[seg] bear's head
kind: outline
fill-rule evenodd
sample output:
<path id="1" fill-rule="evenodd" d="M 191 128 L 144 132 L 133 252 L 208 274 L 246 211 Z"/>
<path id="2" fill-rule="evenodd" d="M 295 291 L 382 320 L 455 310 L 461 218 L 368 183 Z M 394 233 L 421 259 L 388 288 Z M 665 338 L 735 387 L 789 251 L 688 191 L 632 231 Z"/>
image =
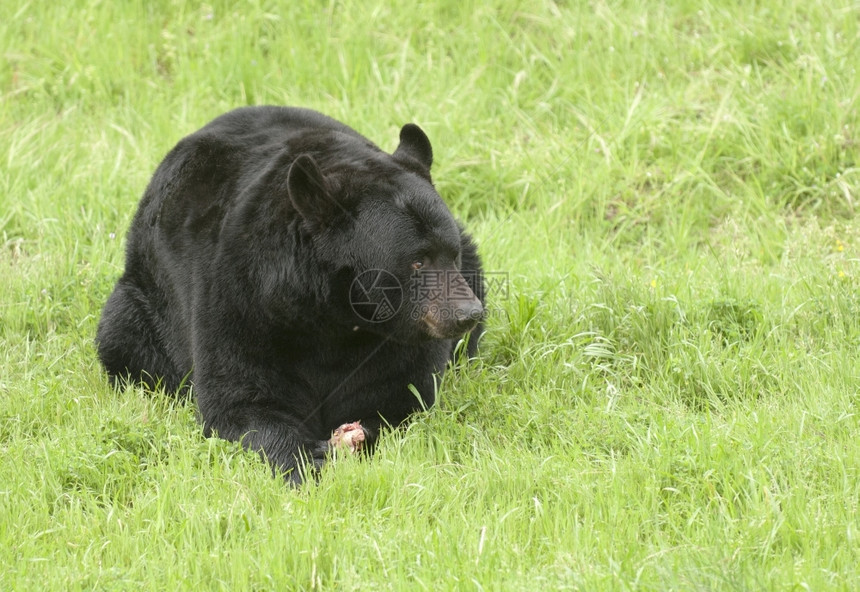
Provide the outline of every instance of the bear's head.
<path id="1" fill-rule="evenodd" d="M 407 343 L 425 339 L 457 339 L 472 330 L 483 315 L 483 306 L 470 285 L 478 285 L 477 270 L 462 269 L 462 251 L 467 239 L 431 182 L 432 147 L 426 135 L 417 125 L 407 124 L 401 129 L 399 147 L 389 155 L 358 136 L 333 131 L 319 142 L 317 149 L 300 154 L 290 165 L 286 185 L 291 203 L 311 244 L 316 264 L 329 273 L 328 306 L 336 323 L 355 330 L 361 329 Z"/>

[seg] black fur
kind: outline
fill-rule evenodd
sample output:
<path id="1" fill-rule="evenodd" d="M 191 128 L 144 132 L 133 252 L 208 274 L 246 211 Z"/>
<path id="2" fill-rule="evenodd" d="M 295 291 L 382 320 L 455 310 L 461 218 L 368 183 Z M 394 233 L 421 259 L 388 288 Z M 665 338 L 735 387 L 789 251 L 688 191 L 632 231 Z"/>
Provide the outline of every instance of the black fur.
<path id="1" fill-rule="evenodd" d="M 241 442 L 246 447 L 260 452 L 295 483 L 302 481 L 303 458 L 318 466 L 328 453 L 330 432 L 343 423 L 361 420 L 370 445 L 383 423 L 400 424 L 415 410 L 435 403 L 434 375 L 442 374 L 460 337 L 469 335 L 467 353 L 473 356 L 482 327 L 484 288 L 476 246 L 458 225 L 431 184 L 432 147 L 424 132 L 412 123 L 402 127 L 399 147 L 390 155 L 347 126 L 311 110 L 280 107 L 247 107 L 227 113 L 179 142 L 158 167 L 140 203 L 127 238 L 126 267 L 104 309 L 96 339 L 100 358 L 115 385 L 128 379 L 174 391 L 192 383 L 206 433 Z M 399 284 L 402 288 L 397 314 L 372 316 L 374 301 Z M 407 387 L 414 384 L 422 399 L 420 403 Z"/>

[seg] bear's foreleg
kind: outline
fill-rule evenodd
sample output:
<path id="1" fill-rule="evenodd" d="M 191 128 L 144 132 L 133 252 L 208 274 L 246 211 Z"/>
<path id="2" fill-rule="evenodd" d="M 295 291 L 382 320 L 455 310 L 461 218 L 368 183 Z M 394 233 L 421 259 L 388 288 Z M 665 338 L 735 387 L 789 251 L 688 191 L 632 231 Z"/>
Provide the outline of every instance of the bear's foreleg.
<path id="1" fill-rule="evenodd" d="M 195 384 L 196 392 L 206 435 L 240 442 L 245 449 L 257 452 L 266 460 L 275 473 L 283 473 L 284 479 L 298 486 L 325 463 L 332 449 L 332 444 L 328 438 L 321 439 L 325 432 L 320 426 L 310 426 L 308 421 L 302 421 L 272 400 L 262 401 L 258 396 L 254 402 L 249 402 L 247 396 L 243 403 L 242 397 L 229 397 L 237 404 L 225 408 L 221 405 L 229 398 Z"/>

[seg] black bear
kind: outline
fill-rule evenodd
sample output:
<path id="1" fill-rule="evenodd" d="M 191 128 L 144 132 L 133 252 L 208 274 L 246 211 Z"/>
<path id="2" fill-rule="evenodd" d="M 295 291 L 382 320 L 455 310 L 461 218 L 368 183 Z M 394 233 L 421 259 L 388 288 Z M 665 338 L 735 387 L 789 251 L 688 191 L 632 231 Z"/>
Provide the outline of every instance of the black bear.
<path id="1" fill-rule="evenodd" d="M 321 465 L 333 447 L 370 448 L 383 424 L 400 425 L 412 412 L 435 403 L 435 377 L 443 372 L 464 336 L 468 355 L 473 355 L 482 329 L 484 286 L 477 248 L 436 193 L 431 180 L 432 147 L 425 133 L 414 123 L 402 126 L 398 148 L 390 155 L 346 125 L 312 110 L 268 106 L 240 108 L 221 116 L 179 142 L 159 165 L 143 196 L 128 233 L 125 270 L 105 306 L 95 337 L 99 356 L 114 385 L 129 380 L 180 392 L 192 384 L 205 434 L 240 441 L 245 447 L 259 452 L 291 481 L 301 483 L 306 469 Z"/>

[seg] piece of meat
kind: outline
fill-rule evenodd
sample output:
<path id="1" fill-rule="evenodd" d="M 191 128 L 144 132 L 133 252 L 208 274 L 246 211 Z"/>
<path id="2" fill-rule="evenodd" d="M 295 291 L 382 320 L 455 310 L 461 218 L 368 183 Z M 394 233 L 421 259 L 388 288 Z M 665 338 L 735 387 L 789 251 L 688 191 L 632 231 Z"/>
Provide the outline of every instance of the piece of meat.
<path id="1" fill-rule="evenodd" d="M 360 421 L 344 424 L 335 429 L 329 441 L 330 447 L 345 450 L 355 454 L 363 448 L 365 441 L 365 430 L 361 425 Z"/>

